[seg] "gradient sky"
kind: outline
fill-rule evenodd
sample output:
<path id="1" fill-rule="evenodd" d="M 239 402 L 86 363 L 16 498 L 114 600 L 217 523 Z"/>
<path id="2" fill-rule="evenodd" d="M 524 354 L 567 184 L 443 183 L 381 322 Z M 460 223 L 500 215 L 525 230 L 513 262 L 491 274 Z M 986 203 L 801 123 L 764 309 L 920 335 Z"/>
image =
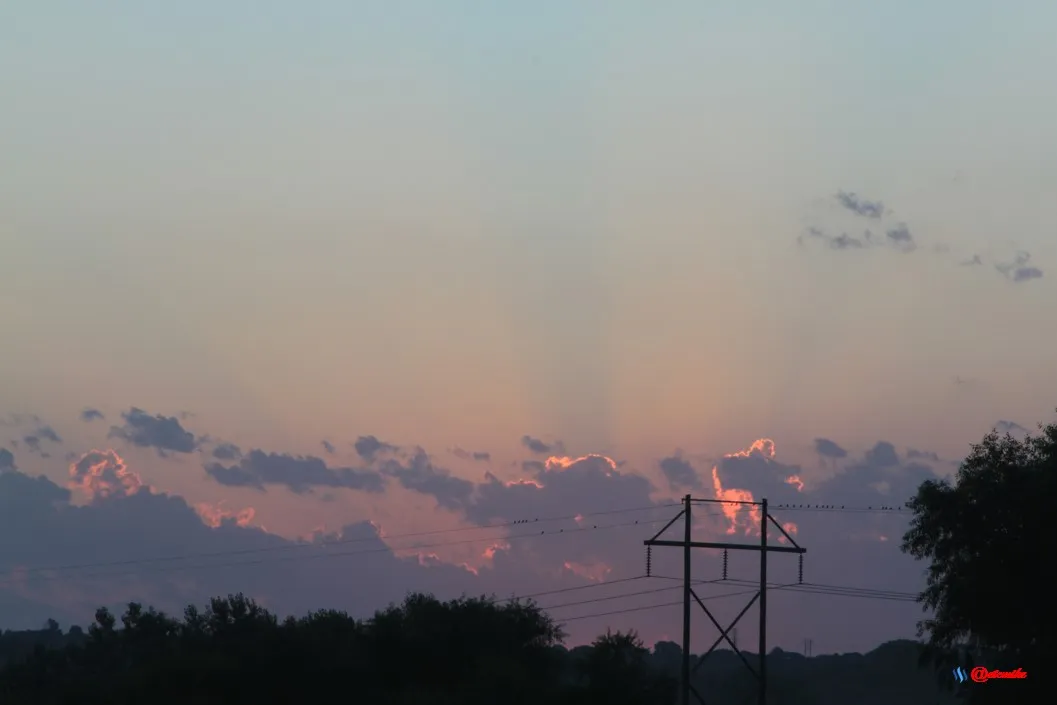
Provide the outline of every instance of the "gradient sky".
<path id="1" fill-rule="evenodd" d="M 613 490 L 599 469 L 584 470 L 584 484 L 552 495 L 555 517 L 680 496 L 659 463 L 681 451 L 711 494 L 711 461 L 766 437 L 777 443 L 774 473 L 802 475 L 819 502 L 841 503 L 879 484 L 913 490 L 912 448 L 938 455 L 932 469 L 942 476 L 1000 419 L 1033 428 L 1057 407 L 1057 334 L 1049 322 L 1057 296 L 1057 99 L 1047 87 L 1056 61 L 1053 3 L 758 3 L 754 6 L 624 2 L 56 2 L 7 2 L 0 9 L 0 412 L 17 471 L 67 485 L 70 465 L 91 449 L 113 449 L 146 485 L 197 506 L 254 507 L 253 527 L 209 529 L 183 515 L 167 525 L 136 496 L 93 501 L 76 489 L 69 501 L 97 513 L 34 521 L 42 539 L 7 518 L 20 543 L 0 564 L 9 575 L 37 566 L 139 559 L 156 549 L 120 536 L 166 536 L 173 556 L 333 531 L 373 521 L 389 534 L 475 524 L 469 505 L 438 509 L 437 493 L 400 488 L 397 474 L 383 493 L 225 487 L 202 470 L 221 441 L 381 473 L 385 462 L 358 456 L 350 443 L 370 434 L 394 446 L 395 461 L 412 468 L 415 446 L 454 475 L 481 484 L 486 470 L 505 482 L 524 475 L 525 435 L 562 444 L 566 456 L 600 453 L 623 462 L 622 478 L 649 477 L 655 491 Z M 173 597 L 169 573 L 142 584 L 42 590 L 0 580 L 0 624 L 55 614 L 91 615 L 91 600 L 200 600 L 216 589 L 246 589 L 297 609 L 349 593 L 324 594 L 246 574 L 251 587 L 186 578 Z M 392 585 L 379 578 L 352 606 L 366 613 L 410 588 L 544 590 L 569 583 L 558 538 L 539 560 L 501 577 L 500 563 L 469 581 L 457 562 L 480 559 L 481 547 L 442 547 L 440 567 L 393 559 Z M 842 579 L 852 543 L 810 558 L 837 583 L 915 591 L 922 568 L 897 552 L 902 519 L 827 516 L 817 536 L 887 536 L 876 563 Z M 777 644 L 812 636 L 816 652 L 869 647 L 884 638 L 913 634 L 916 607 L 849 626 L 847 615 L 815 623 L 796 599 L 776 618 Z M 155 440 L 111 432 L 134 407 L 178 422 L 194 435 L 194 451 L 158 454 Z M 595 563 L 641 571 L 641 530 L 618 542 L 608 534 L 587 552 Z M 651 638 L 677 634 L 678 614 L 621 617 Z M 63 439 L 43 457 L 24 441 L 44 425 Z M 901 455 L 898 468 L 871 465 L 876 442 L 889 441 Z M 849 452 L 844 458 L 818 456 L 816 438 L 834 440 Z M 767 482 L 734 475 L 726 485 L 765 493 Z M 98 532 L 71 554 L 65 532 Z M 459 459 L 453 448 L 491 453 L 489 462 Z M 585 620 L 586 635 L 605 629 L 606 621 Z M 490 516 L 517 520 L 516 504 Z M 79 421 L 89 406 L 107 419 Z"/>

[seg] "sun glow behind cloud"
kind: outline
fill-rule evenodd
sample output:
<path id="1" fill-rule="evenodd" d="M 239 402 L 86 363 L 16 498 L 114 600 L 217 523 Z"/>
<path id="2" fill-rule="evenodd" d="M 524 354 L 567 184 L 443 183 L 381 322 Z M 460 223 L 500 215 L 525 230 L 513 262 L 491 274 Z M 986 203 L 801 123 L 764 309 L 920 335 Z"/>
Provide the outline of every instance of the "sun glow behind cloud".
<path id="1" fill-rule="evenodd" d="M 720 506 L 724 516 L 729 523 L 725 533 L 733 535 L 740 531 L 746 535 L 759 535 L 762 511 L 760 506 L 746 503 L 757 501 L 750 490 L 732 487 L 725 487 L 720 477 L 719 464 L 714 464 L 711 471 L 712 487 L 715 499 L 724 501 Z M 772 439 L 762 438 L 755 440 L 748 448 L 723 455 L 724 459 L 747 458 L 757 458 L 768 464 L 775 460 L 776 446 Z M 783 478 L 785 483 L 795 487 L 798 492 L 804 490 L 804 481 L 796 474 Z M 798 528 L 794 522 L 783 523 L 783 529 L 791 535 L 797 534 Z M 779 538 L 780 543 L 786 541 L 784 536 Z"/>
<path id="2" fill-rule="evenodd" d="M 131 495 L 143 488 L 144 484 L 139 475 L 129 469 L 125 460 L 113 449 L 103 451 L 94 449 L 85 453 L 76 461 L 70 464 L 69 469 L 70 480 L 68 484 L 70 489 L 80 491 L 89 501 L 118 494 Z"/>

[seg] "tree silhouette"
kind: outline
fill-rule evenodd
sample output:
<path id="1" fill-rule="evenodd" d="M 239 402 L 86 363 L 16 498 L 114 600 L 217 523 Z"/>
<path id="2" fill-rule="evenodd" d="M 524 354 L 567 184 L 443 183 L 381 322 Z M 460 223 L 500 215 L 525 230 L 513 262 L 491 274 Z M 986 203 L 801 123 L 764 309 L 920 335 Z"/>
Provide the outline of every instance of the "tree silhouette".
<path id="1" fill-rule="evenodd" d="M 675 680 L 652 669 L 649 662 L 650 652 L 635 632 L 613 633 L 607 630 L 606 634 L 597 638 L 585 656 L 581 668 L 589 691 L 580 702 L 592 704 L 627 705 L 650 702 L 665 703 L 673 701 L 675 694 Z"/>
<path id="2" fill-rule="evenodd" d="M 933 611 L 933 616 L 920 622 L 920 633 L 927 634 L 933 660 L 945 669 L 955 664 L 1007 669 L 1022 668 L 1029 673 L 1028 679 L 964 686 L 973 702 L 1041 702 L 1044 671 L 1054 660 L 1057 610 L 1044 569 L 1056 531 L 1052 519 L 1057 500 L 1057 423 L 1023 439 L 993 431 L 972 448 L 953 481 L 925 481 L 907 506 L 915 513 L 911 525 L 904 537 L 902 549 L 917 559 L 929 561 L 927 586 L 920 598 L 925 608 Z"/>

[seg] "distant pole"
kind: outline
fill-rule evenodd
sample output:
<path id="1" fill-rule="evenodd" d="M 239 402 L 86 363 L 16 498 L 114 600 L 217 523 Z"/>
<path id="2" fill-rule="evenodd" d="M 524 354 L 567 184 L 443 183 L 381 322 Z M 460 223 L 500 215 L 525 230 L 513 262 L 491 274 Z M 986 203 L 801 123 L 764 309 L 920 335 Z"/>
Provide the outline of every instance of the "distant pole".
<path id="1" fill-rule="evenodd" d="M 767 705 L 767 684 L 766 661 L 767 652 L 766 633 L 767 604 L 766 600 L 767 594 L 767 561 L 768 551 L 767 544 L 768 524 L 769 520 L 767 499 L 762 499 L 762 511 L 760 520 L 761 526 L 761 549 L 759 603 L 759 705 Z"/>
<path id="2" fill-rule="evenodd" d="M 681 697 L 681 705 L 690 705 L 691 645 L 691 539 L 692 519 L 691 510 L 692 506 L 691 495 L 687 494 L 684 499 L 684 559 L 683 582 L 683 631 L 682 650 L 681 683 L 680 693 Z"/>

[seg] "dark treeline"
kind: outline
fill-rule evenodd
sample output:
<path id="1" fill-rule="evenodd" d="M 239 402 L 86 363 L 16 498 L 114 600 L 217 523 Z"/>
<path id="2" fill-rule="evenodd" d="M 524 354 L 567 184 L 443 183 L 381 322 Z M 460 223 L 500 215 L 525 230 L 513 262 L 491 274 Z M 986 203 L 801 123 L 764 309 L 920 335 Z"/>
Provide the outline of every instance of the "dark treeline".
<path id="1" fill-rule="evenodd" d="M 334 610 L 281 620 L 243 595 L 213 600 L 203 611 L 190 606 L 180 620 L 133 603 L 120 620 L 102 609 L 86 632 L 64 635 L 57 627 L 33 633 L 43 637 L 36 645 L 12 632 L 2 637 L 13 658 L 0 674 L 0 702 L 7 704 L 166 704 L 367 703 L 379 705 L 492 705 L 496 703 L 599 703 L 636 705 L 671 701 L 675 682 L 647 665 L 648 650 L 632 634 L 606 634 L 578 660 L 559 648 L 563 633 L 546 614 L 531 604 L 494 602 L 484 598 L 442 602 L 426 595 L 414 595 L 362 622 Z"/>
<path id="2" fill-rule="evenodd" d="M 240 595 L 215 599 L 203 609 L 188 608 L 180 620 L 133 604 L 119 620 L 103 609 L 87 631 L 73 626 L 65 635 L 54 621 L 39 631 L 0 634 L 0 703 L 15 705 L 182 703 L 212 704 L 327 703 L 382 705 L 482 705 L 505 704 L 650 705 L 674 703 L 681 649 L 665 641 L 648 650 L 634 634 L 606 633 L 590 645 L 565 649 L 560 628 L 533 603 L 500 603 L 484 598 L 443 601 L 416 594 L 364 621 L 337 611 L 320 611 L 298 619 L 280 620 L 250 600 Z M 932 671 L 919 668 L 920 644 L 910 641 L 889 643 L 870 653 L 808 658 L 776 649 L 770 656 L 772 705 L 889 705 L 931 705 L 948 700 Z M 715 652 L 698 673 L 695 686 L 715 704 L 752 702 L 754 679 L 731 651 Z"/>

